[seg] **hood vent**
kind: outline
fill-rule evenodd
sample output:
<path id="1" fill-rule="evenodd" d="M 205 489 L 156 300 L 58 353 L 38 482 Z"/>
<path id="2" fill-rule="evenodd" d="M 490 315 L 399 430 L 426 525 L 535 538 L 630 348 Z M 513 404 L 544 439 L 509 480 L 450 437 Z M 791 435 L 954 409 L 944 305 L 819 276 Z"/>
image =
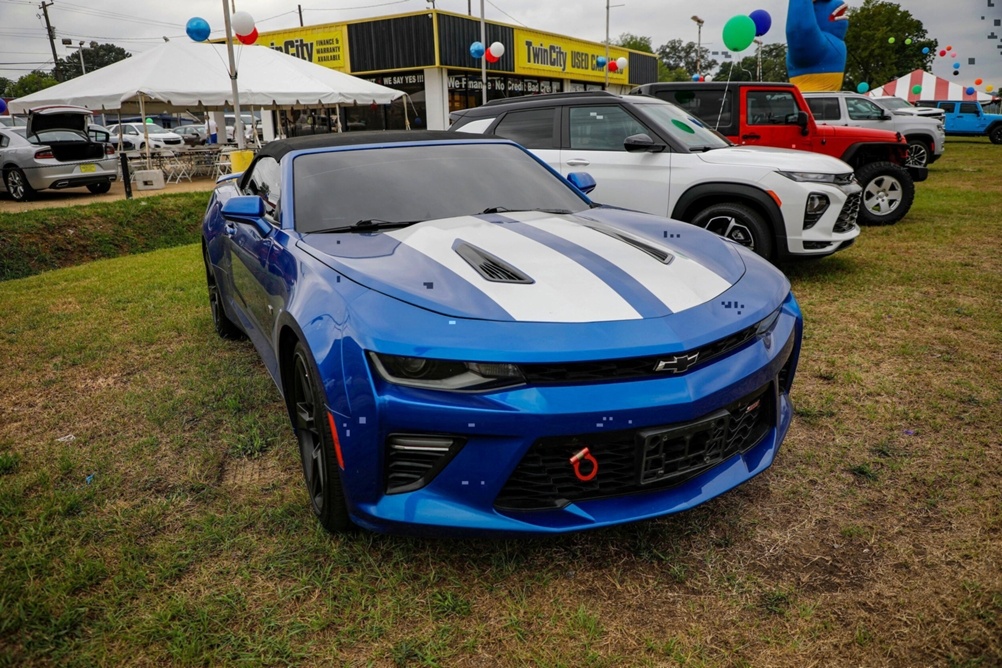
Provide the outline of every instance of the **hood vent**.
<path id="1" fill-rule="evenodd" d="M 485 279 L 491 282 L 506 283 L 531 284 L 535 281 L 519 270 L 497 257 L 479 248 L 461 240 L 457 240 L 453 246 L 453 250 L 458 254 Z"/>
<path id="2" fill-rule="evenodd" d="M 612 237 L 637 249 L 649 255 L 664 264 L 669 265 L 674 259 L 674 255 L 665 250 L 615 230 L 599 226 L 589 225 L 590 228 Z"/>

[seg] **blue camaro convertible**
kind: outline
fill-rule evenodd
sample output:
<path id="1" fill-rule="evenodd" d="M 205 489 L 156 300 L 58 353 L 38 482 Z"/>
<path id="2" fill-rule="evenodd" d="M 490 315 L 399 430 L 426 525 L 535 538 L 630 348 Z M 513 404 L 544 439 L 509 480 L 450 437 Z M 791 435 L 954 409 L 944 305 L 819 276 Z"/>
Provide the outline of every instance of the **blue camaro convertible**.
<path id="1" fill-rule="evenodd" d="M 691 508 L 750 479 L 770 466 L 791 422 L 790 390 L 800 349 L 802 318 L 785 276 L 751 252 L 692 225 L 590 202 L 584 193 L 595 186 L 587 173 L 564 179 L 515 143 L 473 135 L 429 132 L 352 133 L 274 141 L 263 148 L 245 173 L 219 182 L 204 218 L 203 241 L 211 310 L 217 332 L 225 338 L 249 336 L 283 396 L 299 445 L 312 511 L 332 533 L 356 524 L 374 530 L 426 534 L 567 532 L 651 518 Z"/>

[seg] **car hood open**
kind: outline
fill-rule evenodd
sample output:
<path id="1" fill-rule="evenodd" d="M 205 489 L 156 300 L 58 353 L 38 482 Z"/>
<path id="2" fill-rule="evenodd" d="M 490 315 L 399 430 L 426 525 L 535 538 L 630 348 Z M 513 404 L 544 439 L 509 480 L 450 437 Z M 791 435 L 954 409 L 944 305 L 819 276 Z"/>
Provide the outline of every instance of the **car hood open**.
<path id="1" fill-rule="evenodd" d="M 559 215 L 537 212 L 516 212 L 434 220 L 386 231 L 305 234 L 299 246 L 352 281 L 422 308 L 457 317 L 528 322 L 602 322 L 661 317 L 702 305 L 730 289 L 746 270 L 739 253 L 727 243 L 687 224 L 644 216 L 644 224 L 660 223 L 656 239 L 627 227 L 610 224 L 610 219 L 629 219 L 644 215 L 612 209 L 588 211 L 581 215 Z"/>

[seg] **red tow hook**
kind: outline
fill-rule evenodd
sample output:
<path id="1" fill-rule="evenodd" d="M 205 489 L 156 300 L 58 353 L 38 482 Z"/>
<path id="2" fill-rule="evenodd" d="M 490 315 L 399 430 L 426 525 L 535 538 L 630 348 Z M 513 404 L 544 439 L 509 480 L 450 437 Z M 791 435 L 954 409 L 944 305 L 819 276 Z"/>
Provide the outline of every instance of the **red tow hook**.
<path id="1" fill-rule="evenodd" d="M 585 482 L 591 481 L 597 474 L 599 466 L 597 461 L 586 446 L 570 458 L 570 462 L 573 468 L 575 475 L 580 481 Z M 583 459 L 591 464 L 591 471 L 587 474 L 582 474 L 580 468 L 580 464 Z"/>

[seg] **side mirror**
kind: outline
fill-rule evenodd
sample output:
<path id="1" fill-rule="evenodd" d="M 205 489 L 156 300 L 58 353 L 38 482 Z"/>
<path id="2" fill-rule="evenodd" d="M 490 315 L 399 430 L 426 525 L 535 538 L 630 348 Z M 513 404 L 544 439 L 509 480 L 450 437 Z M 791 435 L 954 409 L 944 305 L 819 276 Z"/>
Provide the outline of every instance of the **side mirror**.
<path id="1" fill-rule="evenodd" d="M 588 172 L 573 172 L 567 175 L 567 180 L 579 190 L 587 194 L 591 192 L 596 188 L 597 184 L 594 178 Z"/>
<path id="2" fill-rule="evenodd" d="M 269 236 L 273 228 L 264 218 L 265 212 L 265 202 L 260 196 L 236 196 L 229 199 L 222 207 L 221 212 L 224 219 L 230 222 L 253 225 L 263 236 Z"/>
<path id="3" fill-rule="evenodd" d="M 797 112 L 795 122 L 801 129 L 801 135 L 806 137 L 809 133 L 808 127 L 809 125 L 809 114 L 805 111 L 802 110 Z"/>
<path id="4" fill-rule="evenodd" d="M 650 136 L 644 133 L 628 136 L 624 141 L 624 147 L 627 152 L 662 152 L 667 146 L 655 142 Z"/>

